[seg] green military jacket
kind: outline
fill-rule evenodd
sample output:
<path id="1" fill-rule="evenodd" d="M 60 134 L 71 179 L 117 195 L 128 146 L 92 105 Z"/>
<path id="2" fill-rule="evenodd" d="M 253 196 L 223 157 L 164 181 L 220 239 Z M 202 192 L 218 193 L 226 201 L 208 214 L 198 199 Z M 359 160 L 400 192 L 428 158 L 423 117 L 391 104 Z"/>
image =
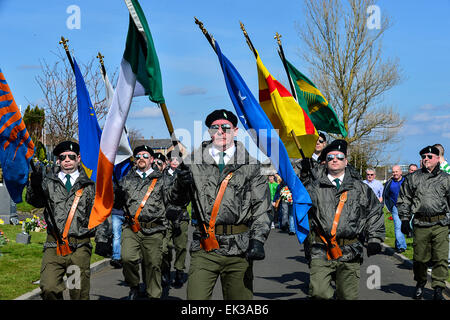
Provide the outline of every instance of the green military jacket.
<path id="1" fill-rule="evenodd" d="M 162 173 L 155 169 L 151 174 L 144 179 L 136 172 L 136 169 L 132 169 L 120 182 L 120 189 L 115 185 L 115 202 L 114 207 L 118 209 L 124 208 L 125 213 L 127 216 L 127 210 L 133 219 L 151 183 L 154 178 L 158 179 L 153 190 L 145 204 L 138 218 L 143 233 L 149 235 L 154 233 L 163 231 L 167 229 L 167 220 L 165 216 L 164 185 L 164 179 Z"/>
<path id="2" fill-rule="evenodd" d="M 441 170 L 438 164 L 431 173 L 425 168 L 420 169 L 410 174 L 406 175 L 400 189 L 397 205 L 399 216 L 402 221 L 409 221 L 414 214 L 413 224 L 424 226 L 429 226 L 437 224 L 446 225 L 450 225 L 449 213 L 450 215 L 450 175 Z M 429 218 L 441 216 L 438 220 L 431 221 Z M 428 218 L 430 221 L 424 221 Z M 426 219 L 421 219 L 423 217 Z"/>
<path id="3" fill-rule="evenodd" d="M 68 237 L 74 237 L 79 239 L 93 237 L 95 233 L 95 229 L 88 230 L 89 218 L 94 203 L 95 195 L 95 184 L 92 180 L 88 178 L 83 168 L 79 169 L 80 174 L 69 192 L 66 191 L 65 185 L 58 177 L 58 172 L 48 171 L 43 179 L 42 186 L 42 190 L 34 190 L 31 185 L 27 186 L 26 201 L 35 207 L 39 208 L 46 207 L 46 201 L 53 214 L 56 222 L 56 226 L 53 225 L 49 217 L 49 213 L 46 208 L 44 212 L 44 217 L 48 226 L 47 233 L 51 235 L 53 230 L 58 231 L 61 236 L 63 233 L 68 215 L 74 200 L 76 191 L 84 187 L 83 193 L 80 199 L 68 233 Z"/>
<path id="4" fill-rule="evenodd" d="M 261 175 L 261 167 L 259 162 L 250 156 L 242 143 L 235 141 L 236 151 L 221 173 L 215 161 L 210 155 L 209 150 L 212 146 L 211 141 L 207 141 L 184 161 L 192 173 L 195 187 L 198 191 L 199 202 L 205 214 L 205 222 L 209 224 L 212 208 L 221 183 L 228 174 L 233 171 L 233 175 L 225 191 L 216 220 L 216 225 L 248 225 L 248 230 L 238 234 L 232 234 L 216 235 L 220 248 L 215 251 L 219 254 L 227 256 L 243 254 L 247 251 L 250 239 L 255 239 L 264 243 L 269 235 L 272 218 L 272 211 L 270 199 L 270 192 L 266 176 Z M 190 201 L 187 190 L 180 190 L 179 183 L 175 183 L 168 193 L 170 201 L 184 206 Z M 200 250 L 200 231 L 194 231 L 191 251 Z"/>
<path id="5" fill-rule="evenodd" d="M 347 244 L 340 246 L 343 254 L 339 261 L 351 261 L 355 259 L 362 259 L 363 255 L 363 246 L 365 242 L 383 242 L 385 237 L 385 227 L 384 222 L 383 207 L 370 187 L 352 174 L 351 169 L 346 168 L 343 182 L 338 191 L 327 176 L 327 170 L 323 171 L 319 178 L 308 185 L 307 189 L 312 201 L 312 207 L 308 212 L 310 227 L 310 235 L 308 239 L 309 250 L 311 254 L 311 258 L 322 258 L 326 259 L 326 246 L 318 236 L 318 230 L 322 229 L 325 233 L 326 237 L 331 238 L 331 231 L 336 211 L 339 201 L 341 195 L 344 191 L 348 191 L 347 200 L 342 210 L 336 233 L 336 239 L 357 240 L 353 243 Z"/>

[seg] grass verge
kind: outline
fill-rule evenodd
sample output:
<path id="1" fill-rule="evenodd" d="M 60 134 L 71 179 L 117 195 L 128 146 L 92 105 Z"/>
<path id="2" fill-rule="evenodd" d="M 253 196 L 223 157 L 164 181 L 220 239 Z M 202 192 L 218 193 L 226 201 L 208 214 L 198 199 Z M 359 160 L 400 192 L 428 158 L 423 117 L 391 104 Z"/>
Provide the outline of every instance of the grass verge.
<path id="1" fill-rule="evenodd" d="M 7 225 L 0 225 L 0 228 L 9 240 L 8 244 L 0 247 L 1 256 L 0 257 L 0 269 L 2 272 L 0 279 L 0 300 L 10 300 L 15 298 L 38 287 L 38 285 L 33 283 L 40 279 L 40 272 L 43 250 L 43 244 L 46 239 L 46 232 L 31 232 L 31 243 L 26 245 L 15 242 L 17 233 L 21 233 L 21 226 Z M 93 253 L 91 257 L 91 263 L 97 262 L 105 258 Z M 92 240 L 94 247 L 93 252 L 95 249 L 95 242 Z"/>

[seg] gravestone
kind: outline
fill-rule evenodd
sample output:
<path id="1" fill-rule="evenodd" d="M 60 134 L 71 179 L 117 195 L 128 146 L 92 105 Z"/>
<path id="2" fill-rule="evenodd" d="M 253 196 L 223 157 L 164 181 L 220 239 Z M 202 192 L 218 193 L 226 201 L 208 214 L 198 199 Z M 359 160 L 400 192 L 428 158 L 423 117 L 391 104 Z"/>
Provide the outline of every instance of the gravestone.
<path id="1" fill-rule="evenodd" d="M 2 183 L 0 183 L 0 219 L 2 219 L 3 220 L 5 224 L 11 224 L 10 219 L 13 218 L 17 218 L 17 214 L 16 205 L 12 200 L 7 190 L 6 186 Z"/>

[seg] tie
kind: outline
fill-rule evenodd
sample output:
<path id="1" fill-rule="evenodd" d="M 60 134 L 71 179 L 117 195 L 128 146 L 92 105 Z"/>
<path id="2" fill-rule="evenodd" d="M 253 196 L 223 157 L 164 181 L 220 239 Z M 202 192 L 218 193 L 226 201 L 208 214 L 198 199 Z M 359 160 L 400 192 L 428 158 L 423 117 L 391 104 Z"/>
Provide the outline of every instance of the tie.
<path id="1" fill-rule="evenodd" d="M 66 181 L 65 185 L 67 192 L 69 192 L 72 186 L 72 185 L 70 181 L 70 176 L 71 178 L 70 174 L 66 174 Z"/>
<path id="2" fill-rule="evenodd" d="M 145 171 L 142 175 L 142 179 L 145 179 L 146 175 Z"/>
<path id="3" fill-rule="evenodd" d="M 339 190 L 340 186 L 340 182 L 339 178 L 337 178 L 333 180 L 336 184 L 337 190 Z"/>
<path id="4" fill-rule="evenodd" d="M 219 171 L 222 172 L 225 165 L 224 160 L 224 158 L 225 152 L 220 152 L 219 155 L 219 164 L 218 162 Z"/>

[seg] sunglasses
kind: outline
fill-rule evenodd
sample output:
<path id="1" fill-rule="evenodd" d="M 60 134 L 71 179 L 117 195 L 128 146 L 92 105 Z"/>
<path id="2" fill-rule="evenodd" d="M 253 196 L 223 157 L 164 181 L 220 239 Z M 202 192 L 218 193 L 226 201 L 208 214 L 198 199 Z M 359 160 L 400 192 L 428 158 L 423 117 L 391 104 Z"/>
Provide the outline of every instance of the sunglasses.
<path id="1" fill-rule="evenodd" d="M 77 159 L 75 158 L 78 156 L 71 154 L 66 155 L 68 154 L 64 155 L 59 155 L 58 157 L 59 161 L 63 161 L 67 158 L 65 157 L 69 157 L 69 159 L 73 161 Z"/>
<path id="2" fill-rule="evenodd" d="M 425 155 L 426 154 L 422 155 L 421 156 L 422 159 L 428 158 L 429 159 L 433 159 L 433 155 L 429 154 Z"/>
<path id="3" fill-rule="evenodd" d="M 341 161 L 343 161 L 345 159 L 345 155 L 341 154 L 328 154 L 326 158 L 327 162 L 331 161 L 335 158 L 336 158 Z"/>
<path id="4" fill-rule="evenodd" d="M 149 157 L 149 154 L 139 154 L 134 157 L 137 159 L 143 158 L 145 159 L 149 159 L 150 155 Z"/>
<path id="5" fill-rule="evenodd" d="M 163 161 L 159 160 L 157 160 L 156 163 L 158 165 L 162 165 L 163 163 Z"/>
<path id="6" fill-rule="evenodd" d="M 324 143 L 325 141 L 326 140 L 319 139 L 318 142 L 320 143 Z"/>
<path id="7" fill-rule="evenodd" d="M 374 176 L 376 174 L 365 174 L 368 176 Z"/>
<path id="8" fill-rule="evenodd" d="M 211 133 L 215 133 L 220 129 L 218 128 L 222 128 L 222 132 L 226 133 L 230 132 L 232 128 L 230 124 L 225 124 L 217 125 L 219 124 L 215 124 L 210 126 L 209 130 Z"/>

